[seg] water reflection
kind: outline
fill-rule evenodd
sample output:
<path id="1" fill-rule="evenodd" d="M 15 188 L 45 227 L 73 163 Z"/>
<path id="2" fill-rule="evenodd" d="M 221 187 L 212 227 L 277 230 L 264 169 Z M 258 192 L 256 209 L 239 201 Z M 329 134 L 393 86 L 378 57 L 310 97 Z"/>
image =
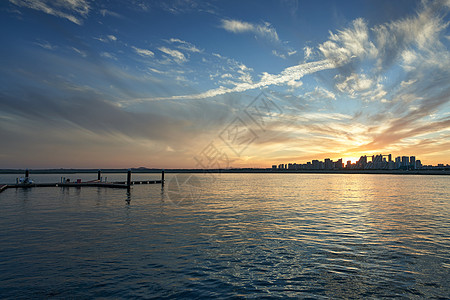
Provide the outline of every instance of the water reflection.
<path id="1" fill-rule="evenodd" d="M 9 229 L 0 232 L 0 253 L 3 262 L 0 266 L 0 280 L 3 284 L 0 294 L 11 298 L 19 293 L 27 298 L 45 298 L 45 290 L 57 293 L 61 298 L 76 297 L 84 298 L 88 295 L 120 295 L 125 298 L 155 297 L 186 298 L 241 297 L 346 298 L 375 298 L 392 297 L 421 298 L 446 298 L 449 293 L 449 221 L 448 177 L 368 175 L 272 174 L 222 174 L 213 182 L 206 175 L 196 174 L 201 189 L 194 201 L 181 201 L 182 205 L 174 205 L 171 191 L 182 199 L 192 194 L 191 188 L 171 190 L 169 185 L 135 185 L 130 193 L 120 189 L 54 189 L 7 190 L 1 194 L 0 227 Z"/>
<path id="2" fill-rule="evenodd" d="M 129 189 L 128 188 L 126 194 L 126 198 L 125 200 L 128 206 L 130 205 L 131 201 L 131 193 Z"/>

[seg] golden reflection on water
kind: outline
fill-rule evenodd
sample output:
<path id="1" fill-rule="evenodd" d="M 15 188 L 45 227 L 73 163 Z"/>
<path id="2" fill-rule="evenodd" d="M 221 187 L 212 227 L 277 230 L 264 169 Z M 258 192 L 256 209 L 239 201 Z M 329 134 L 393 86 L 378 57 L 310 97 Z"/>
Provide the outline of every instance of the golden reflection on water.
<path id="1" fill-rule="evenodd" d="M 422 192 L 421 185 L 434 185 L 432 176 L 409 176 L 405 181 L 405 176 L 391 175 L 331 174 L 219 174 L 215 182 L 202 188 L 202 194 L 199 201 L 205 200 L 209 212 L 217 212 L 216 217 L 220 218 L 221 214 L 230 213 L 240 222 L 240 230 L 245 230 L 247 226 L 258 226 L 258 228 L 247 228 L 252 231 L 283 230 L 302 230 L 309 226 L 301 220 L 315 223 L 322 222 L 321 226 L 314 228 L 318 231 L 337 234 L 357 234 L 364 238 L 364 233 L 370 230 L 371 234 L 394 232 L 401 233 L 392 237 L 388 234 L 383 234 L 380 239 L 393 242 L 397 239 L 424 239 L 420 232 L 420 220 L 417 215 L 431 215 L 436 213 L 436 202 L 443 202 L 437 206 L 449 216 L 449 208 L 445 201 L 449 190 L 436 190 L 432 200 Z M 212 195 L 218 198 L 211 202 Z M 263 221 L 270 218 L 270 222 Z M 251 218 L 251 222 L 245 221 Z"/>
<path id="2" fill-rule="evenodd" d="M 81 279 L 87 287 L 95 275 L 118 295 L 146 295 L 150 293 L 156 297 L 165 297 L 175 289 L 188 287 L 194 298 L 222 295 L 248 297 L 263 296 L 303 298 L 379 298 L 392 297 L 421 298 L 442 298 L 448 295 L 450 206 L 449 191 L 449 177 L 340 174 L 218 174 L 214 180 L 207 174 L 194 174 L 196 184 L 172 190 L 173 186 L 141 185 L 133 187 L 130 192 L 112 189 L 53 189 L 7 190 L 0 195 L 2 202 L 1 218 L 3 245 L 0 250 L 4 259 L 0 274 L 5 274 L 10 295 L 17 294 L 17 284 L 28 275 L 27 286 L 42 286 L 42 280 L 38 279 L 43 270 L 52 281 L 59 283 L 58 291 L 67 291 L 68 282 L 82 272 L 88 275 Z M 70 297 L 70 291 L 79 291 L 79 282 L 74 282 L 71 290 L 62 296 Z M 102 295 L 103 289 L 95 285 L 89 289 Z M 181 174 L 178 182 L 184 182 L 191 174 Z M 25 289 L 25 296 L 35 295 L 33 289 Z M 167 173 L 167 182 L 176 175 Z"/>

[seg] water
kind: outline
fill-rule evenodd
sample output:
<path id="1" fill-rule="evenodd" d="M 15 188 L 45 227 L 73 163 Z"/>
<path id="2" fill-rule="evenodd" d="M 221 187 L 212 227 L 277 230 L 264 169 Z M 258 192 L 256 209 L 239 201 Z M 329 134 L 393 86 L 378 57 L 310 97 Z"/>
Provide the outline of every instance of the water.
<path id="1" fill-rule="evenodd" d="M 215 181 L 209 174 L 181 175 L 166 174 L 166 185 L 135 185 L 128 195 L 126 190 L 88 187 L 80 188 L 54 188 L 8 189 L 0 194 L 0 298 L 89 298 L 100 297 L 123 298 L 230 298 L 239 297 L 262 298 L 282 297 L 323 299 L 334 298 L 449 298 L 450 294 L 450 176 L 420 176 L 335 174 L 215 174 Z M 37 182 L 59 181 L 60 177 L 91 179 L 97 174 L 71 175 L 32 175 Z M 160 174 L 138 174 L 133 179 L 158 179 Z M 0 182 L 14 182 L 16 175 L 1 175 Z M 114 180 L 124 180 L 124 174 L 104 174 Z"/>

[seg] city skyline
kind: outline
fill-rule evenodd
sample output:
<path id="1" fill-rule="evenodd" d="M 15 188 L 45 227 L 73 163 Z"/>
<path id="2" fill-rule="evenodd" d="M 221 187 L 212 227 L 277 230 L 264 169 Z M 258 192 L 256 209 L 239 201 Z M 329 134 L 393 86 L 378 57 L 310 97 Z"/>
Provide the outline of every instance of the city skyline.
<path id="1" fill-rule="evenodd" d="M 0 4 L 2 38 L 0 78 L 0 168 L 188 168 L 243 167 L 264 168 L 276 161 L 283 163 L 324 159 L 358 160 L 362 155 L 385 153 L 416 155 L 426 165 L 450 164 L 450 2 L 445 0 L 423 1 L 253 1 L 143 1 L 33 0 L 7 0 Z"/>
<path id="2" fill-rule="evenodd" d="M 329 158 L 326 158 L 322 161 L 317 159 L 303 163 L 296 163 L 288 162 L 290 163 L 272 164 L 272 170 L 341 170 L 345 169 L 352 170 L 400 170 L 398 169 L 407 170 L 434 169 L 435 168 L 450 167 L 450 164 L 439 163 L 435 165 L 424 164 L 422 161 L 415 156 L 409 156 L 403 155 L 394 157 L 392 154 L 378 154 L 374 155 L 362 155 L 359 159 L 354 161 L 341 158 L 335 161 Z"/>

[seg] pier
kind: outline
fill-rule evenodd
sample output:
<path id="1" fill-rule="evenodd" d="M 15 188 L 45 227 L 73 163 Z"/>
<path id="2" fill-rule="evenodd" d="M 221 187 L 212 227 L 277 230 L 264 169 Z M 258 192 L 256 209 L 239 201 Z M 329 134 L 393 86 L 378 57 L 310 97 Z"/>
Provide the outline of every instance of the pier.
<path id="1" fill-rule="evenodd" d="M 116 188 L 121 188 L 130 189 L 132 185 L 156 184 L 160 184 L 164 185 L 164 170 L 162 171 L 160 180 L 131 180 L 131 169 L 127 171 L 127 180 L 125 181 L 106 182 L 101 181 L 101 172 L 99 169 L 98 173 L 97 180 L 88 181 L 84 182 L 79 179 L 75 182 L 70 182 L 70 180 L 63 180 L 61 177 L 61 182 L 55 183 L 36 183 L 32 182 L 29 178 L 29 172 L 28 168 L 25 172 L 25 177 L 17 180 L 16 184 L 0 184 L 0 193 L 9 188 L 23 188 L 46 187 L 93 187 Z"/>

